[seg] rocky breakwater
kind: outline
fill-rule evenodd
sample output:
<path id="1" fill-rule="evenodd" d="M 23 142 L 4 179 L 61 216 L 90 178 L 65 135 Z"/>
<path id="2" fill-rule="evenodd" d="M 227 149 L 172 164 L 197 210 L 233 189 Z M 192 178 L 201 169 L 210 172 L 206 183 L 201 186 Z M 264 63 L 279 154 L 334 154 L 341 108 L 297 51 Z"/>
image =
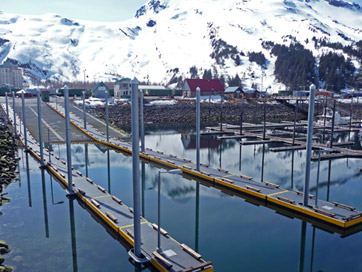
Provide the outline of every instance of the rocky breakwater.
<path id="1" fill-rule="evenodd" d="M 174 105 L 150 106 L 144 106 L 144 120 L 146 128 L 191 128 L 195 127 L 196 117 L 196 110 L 194 102 L 180 102 Z M 201 124 L 203 127 L 217 125 L 220 121 L 222 111 L 222 117 L 223 123 L 236 124 L 240 124 L 241 104 L 224 103 L 221 108 L 221 104 L 214 104 L 202 103 L 200 107 L 201 109 Z M 113 106 L 109 109 L 110 123 L 122 129 L 129 131 L 131 127 L 131 106 L 127 104 Z M 281 104 L 266 104 L 266 117 L 267 121 L 294 120 L 294 109 Z M 243 122 L 263 122 L 264 108 L 263 104 L 253 104 L 243 104 L 242 108 L 243 116 Z M 94 114 L 101 118 L 105 118 L 105 111 L 102 107 L 90 110 Z M 305 113 L 299 112 L 297 119 L 306 119 Z M 300 105 L 300 107 L 305 107 L 305 105 Z"/>
<path id="2" fill-rule="evenodd" d="M 4 205 L 10 201 L 10 198 L 6 197 L 7 193 L 3 190 L 13 181 L 17 180 L 17 162 L 19 159 L 16 153 L 16 142 L 10 129 L 1 111 L 0 118 L 0 206 Z M 9 266 L 3 264 L 5 260 L 3 256 L 11 251 L 10 250 L 9 247 L 5 241 L 0 241 L 0 272 L 11 272 L 13 269 Z M 2 214 L 0 211 L 0 217 Z"/>

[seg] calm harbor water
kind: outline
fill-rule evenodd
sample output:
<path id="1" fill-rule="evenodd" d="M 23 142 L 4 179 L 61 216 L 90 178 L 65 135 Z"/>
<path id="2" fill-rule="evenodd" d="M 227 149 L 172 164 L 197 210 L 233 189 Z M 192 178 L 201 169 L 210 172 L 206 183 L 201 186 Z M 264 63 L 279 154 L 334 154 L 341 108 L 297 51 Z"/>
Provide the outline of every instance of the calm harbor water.
<path id="1" fill-rule="evenodd" d="M 361 257 L 362 231 L 343 238 L 340 234 L 327 232 L 295 218 L 285 217 L 266 207 L 254 205 L 239 197 L 226 194 L 215 188 L 199 185 L 194 181 L 180 175 L 162 174 L 161 225 L 173 238 L 199 251 L 204 259 L 212 261 L 216 271 L 362 271 Z M 42 173 L 37 162 L 29 156 L 27 165 L 26 154 L 19 150 L 20 181 L 9 186 L 7 190 L 13 201 L 1 208 L 0 227 L 1 238 L 7 241 L 13 251 L 6 256 L 6 264 L 16 267 L 16 271 L 138 271 L 130 261 L 126 249 L 117 241 L 76 201 L 67 200 L 65 190 L 46 172 Z M 273 144 L 241 146 L 236 140 L 219 140 L 215 137 L 203 137 L 201 141 L 201 162 L 226 169 L 235 174 L 241 173 L 262 180 L 279 184 L 284 188 L 302 190 L 304 181 L 305 151 L 273 153 L 268 150 L 278 145 Z M 99 145 L 87 144 L 72 144 L 73 166 L 132 207 L 132 158 Z M 362 189 L 361 159 L 339 159 L 321 162 L 319 197 L 326 200 L 341 202 L 362 210 L 362 201 L 359 193 Z M 171 154 L 195 160 L 195 138 L 189 132 L 163 131 L 150 133 L 146 138 L 146 146 Z M 157 222 L 157 176 L 159 169 L 152 165 L 142 164 L 141 212 L 150 222 Z M 317 162 L 312 162 L 311 183 L 311 194 L 315 193 Z M 66 154 L 64 145 L 54 145 L 54 152 L 64 159 Z"/>

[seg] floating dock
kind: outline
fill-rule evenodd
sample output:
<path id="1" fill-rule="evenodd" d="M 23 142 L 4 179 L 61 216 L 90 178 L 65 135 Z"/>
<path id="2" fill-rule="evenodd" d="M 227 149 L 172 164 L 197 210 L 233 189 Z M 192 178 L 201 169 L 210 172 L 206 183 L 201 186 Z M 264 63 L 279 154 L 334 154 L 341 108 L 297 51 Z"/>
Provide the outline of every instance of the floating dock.
<path id="1" fill-rule="evenodd" d="M 319 200 L 316 208 L 314 205 L 314 196 L 310 196 L 310 205 L 306 206 L 303 205 L 303 193 L 294 191 L 286 190 L 277 185 L 267 182 L 259 182 L 250 177 L 242 175 L 235 175 L 224 169 L 215 169 L 203 164 L 200 165 L 200 171 L 197 171 L 196 165 L 192 160 L 175 156 L 147 148 L 145 152 L 140 153 L 140 157 L 143 161 L 151 163 L 170 169 L 180 169 L 185 173 L 191 176 L 209 186 L 213 186 L 224 190 L 232 194 L 241 196 L 246 199 L 250 198 L 259 200 L 259 203 L 268 207 L 277 207 L 285 209 L 296 217 L 301 217 L 305 220 L 321 226 L 321 228 L 338 232 L 344 235 L 348 233 L 350 234 L 361 229 L 362 217 L 362 212 L 358 211 L 354 208 L 346 205 Z M 82 129 L 83 121 L 78 115 L 70 114 L 72 123 L 93 139 L 98 142 L 129 155 L 132 154 L 131 144 L 112 138 L 107 142 L 104 133 L 87 124 L 87 130 Z M 58 113 L 64 116 L 64 109 L 58 107 Z M 51 103 L 47 104 L 55 110 Z"/>
<path id="2" fill-rule="evenodd" d="M 130 248 L 134 247 L 133 214 L 133 209 L 126 205 L 114 195 L 110 195 L 105 189 L 95 183 L 97 182 L 85 176 L 80 172 L 73 169 L 72 173 L 73 187 L 79 200 L 85 204 L 86 208 L 95 213 L 105 224 L 116 232 Z M 141 248 L 143 255 L 147 257 L 155 268 L 160 271 L 186 271 L 190 272 L 195 271 L 202 271 L 209 272 L 213 271 L 212 263 L 203 260 L 202 256 L 187 246 L 178 242 L 171 237 L 166 230 L 161 229 L 161 242 L 163 250 L 157 253 L 157 240 L 158 226 L 141 217 L 141 238 L 142 244 Z M 45 167 L 64 187 L 68 187 L 68 183 L 67 179 L 68 175 L 66 162 L 44 148 L 44 163 Z M 39 145 L 31 134 L 27 130 L 28 146 L 29 152 L 39 161 L 41 161 Z M 16 126 L 17 133 L 21 142 L 25 145 L 24 136 L 21 130 L 23 123 L 17 115 Z M 9 107 L 11 123 L 14 126 L 12 109 Z M 4 106 L 2 104 L 5 113 Z"/>

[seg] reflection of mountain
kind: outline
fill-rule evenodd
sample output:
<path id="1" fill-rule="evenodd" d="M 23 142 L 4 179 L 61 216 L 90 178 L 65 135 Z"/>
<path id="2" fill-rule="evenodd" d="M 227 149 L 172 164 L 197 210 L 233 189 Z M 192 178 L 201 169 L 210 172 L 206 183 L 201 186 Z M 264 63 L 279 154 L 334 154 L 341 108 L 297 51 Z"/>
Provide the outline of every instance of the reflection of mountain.
<path id="1" fill-rule="evenodd" d="M 218 148 L 221 142 L 221 140 L 217 139 L 217 136 L 201 136 L 200 139 L 200 149 L 213 148 Z M 185 149 L 196 149 L 196 135 L 194 134 L 181 134 L 181 140 Z"/>

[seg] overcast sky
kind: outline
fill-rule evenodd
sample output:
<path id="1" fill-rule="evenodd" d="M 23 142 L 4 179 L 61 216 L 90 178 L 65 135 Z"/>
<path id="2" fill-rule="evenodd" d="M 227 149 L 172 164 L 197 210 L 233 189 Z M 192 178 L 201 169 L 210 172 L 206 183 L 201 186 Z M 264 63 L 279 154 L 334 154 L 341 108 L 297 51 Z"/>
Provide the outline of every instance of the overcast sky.
<path id="1" fill-rule="evenodd" d="M 7 13 L 11 13 L 33 15 L 40 15 L 48 13 L 54 13 L 70 19 L 75 19 L 110 22 L 116 22 L 126 20 L 134 17 L 136 10 L 142 6 L 148 0 L 101 0 L 103 1 L 95 0 L 0 0 L 0 10 Z M 354 2 L 359 3 L 362 7 L 362 0 L 354 0 Z"/>
<path id="2" fill-rule="evenodd" d="M 76 19 L 96 21 L 112 22 L 123 21 L 132 18 L 140 7 L 148 1 L 146 0 L 101 0 L 103 1 L 95 0 L 0 0 L 0 10 L 6 13 L 11 13 L 31 15 L 40 15 L 48 13 L 54 13 L 72 19 Z"/>

